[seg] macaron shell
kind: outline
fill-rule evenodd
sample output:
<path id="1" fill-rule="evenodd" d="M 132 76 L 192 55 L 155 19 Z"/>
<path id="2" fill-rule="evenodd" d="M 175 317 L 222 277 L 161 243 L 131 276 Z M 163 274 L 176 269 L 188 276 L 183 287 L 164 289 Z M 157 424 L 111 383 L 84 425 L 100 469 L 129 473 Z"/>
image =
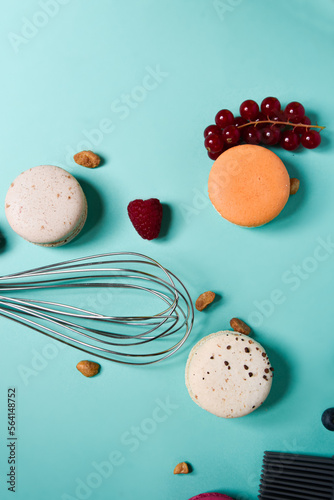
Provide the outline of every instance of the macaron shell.
<path id="1" fill-rule="evenodd" d="M 86 199 L 85 200 L 85 208 L 79 221 L 77 226 L 74 228 L 72 232 L 68 234 L 65 238 L 59 241 L 55 242 L 42 244 L 43 243 L 33 243 L 40 246 L 49 247 L 58 247 L 66 244 L 73 240 L 81 231 L 83 227 L 85 224 L 87 218 L 88 210 Z"/>
<path id="2" fill-rule="evenodd" d="M 66 171 L 56 166 L 42 165 L 30 169 L 20 174 L 11 185 L 8 191 L 5 202 L 5 210 L 7 219 L 13 230 L 23 238 L 33 243 L 44 246 L 59 246 L 68 242 L 78 234 L 84 225 L 87 215 L 87 201 L 80 185 L 76 179 Z"/>
<path id="3" fill-rule="evenodd" d="M 270 362 L 266 353 L 262 346 L 257 342 L 244 335 L 229 331 L 221 331 L 205 337 L 194 346 L 189 355 L 186 367 L 186 385 L 189 393 L 194 402 L 202 408 L 218 417 L 227 418 L 235 418 L 244 416 L 256 410 L 265 400 L 269 394 L 272 384 L 272 371 Z"/>
<path id="4" fill-rule="evenodd" d="M 226 495 L 218 493 L 205 493 L 198 495 L 189 499 L 190 500 L 233 500 L 232 498 Z"/>
<path id="5" fill-rule="evenodd" d="M 287 202 L 290 192 L 290 178 L 285 166 L 278 156 L 268 149 L 260 146 L 246 144 L 231 148 L 220 155 L 213 165 L 209 175 L 208 189 L 211 202 L 222 217 L 235 224 L 248 227 L 256 227 L 267 223 L 276 217 L 282 210 Z"/>

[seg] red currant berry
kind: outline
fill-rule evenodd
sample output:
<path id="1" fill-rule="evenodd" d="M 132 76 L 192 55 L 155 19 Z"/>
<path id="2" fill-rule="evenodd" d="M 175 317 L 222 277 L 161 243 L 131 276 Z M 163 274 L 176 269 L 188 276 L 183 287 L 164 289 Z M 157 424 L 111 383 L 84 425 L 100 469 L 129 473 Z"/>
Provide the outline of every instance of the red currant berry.
<path id="1" fill-rule="evenodd" d="M 269 118 L 269 119 L 274 121 L 277 122 L 286 122 L 286 119 L 284 113 L 281 111 L 274 111 L 270 113 Z M 285 126 L 284 124 L 280 124 L 276 126 L 281 130 L 285 128 Z"/>
<path id="2" fill-rule="evenodd" d="M 234 123 L 232 124 L 236 127 L 240 127 L 240 126 L 245 124 L 248 123 L 248 120 L 245 119 L 240 116 L 238 116 L 234 118 Z M 243 129 L 244 128 L 240 129 L 243 130 Z"/>
<path id="3" fill-rule="evenodd" d="M 296 126 L 294 129 L 295 132 L 299 134 L 303 134 L 305 132 L 309 130 L 310 129 L 306 127 Z M 311 119 L 306 116 L 305 116 L 297 123 L 300 123 L 306 125 L 311 125 Z"/>
<path id="4" fill-rule="evenodd" d="M 280 102 L 277 98 L 273 97 L 267 97 L 262 101 L 261 106 L 261 111 L 267 116 L 268 116 L 274 111 L 279 111 L 281 110 L 281 106 Z"/>
<path id="5" fill-rule="evenodd" d="M 245 100 L 240 106 L 240 115 L 244 118 L 252 121 L 256 119 L 258 115 L 259 111 L 259 107 L 257 103 L 255 101 L 251 100 Z"/>
<path id="6" fill-rule="evenodd" d="M 223 130 L 222 135 L 225 144 L 230 145 L 237 145 L 240 140 L 240 131 L 235 127 L 236 126 L 230 125 Z"/>
<path id="7" fill-rule="evenodd" d="M 291 123 L 292 124 L 298 124 L 302 121 L 301 120 L 298 116 L 290 116 L 292 117 L 288 118 L 289 124 Z"/>
<path id="8" fill-rule="evenodd" d="M 309 130 L 305 132 L 304 132 L 301 137 L 301 142 L 302 146 L 308 149 L 313 149 L 317 148 L 320 144 L 321 142 L 321 138 L 320 133 L 314 130 Z"/>
<path id="9" fill-rule="evenodd" d="M 298 102 L 295 102 L 295 101 L 288 104 L 285 109 L 284 112 L 286 118 L 291 121 L 296 119 L 299 120 L 298 123 L 300 123 L 300 120 L 305 116 L 305 110 L 303 106 Z"/>
<path id="10" fill-rule="evenodd" d="M 223 139 L 221 135 L 211 134 L 205 138 L 204 144 L 207 150 L 212 153 L 216 153 L 221 152 L 224 146 L 224 142 Z"/>
<path id="11" fill-rule="evenodd" d="M 269 146 L 273 146 L 279 143 L 279 142 L 281 138 L 281 133 L 280 129 L 274 126 L 271 127 L 267 126 L 261 130 L 261 142 L 266 145 Z"/>
<path id="12" fill-rule="evenodd" d="M 250 126 L 249 127 L 245 127 L 245 130 L 243 134 L 243 138 L 245 142 L 249 144 L 258 145 L 261 141 L 261 131 L 256 128 L 258 127 Z"/>
<path id="13" fill-rule="evenodd" d="M 204 137 L 205 139 L 208 135 L 213 134 L 220 135 L 221 133 L 221 129 L 216 125 L 209 125 L 204 131 Z"/>
<path id="14" fill-rule="evenodd" d="M 267 121 L 267 116 L 261 112 L 260 112 L 255 120 L 255 122 L 262 121 Z M 260 130 L 268 125 L 267 123 L 261 123 L 257 125 L 256 124 L 256 128 Z"/>
<path id="15" fill-rule="evenodd" d="M 234 116 L 231 111 L 227 110 L 228 109 L 224 109 L 219 111 L 216 115 L 215 120 L 216 125 L 222 129 L 229 125 L 232 125 L 234 120 Z"/>
<path id="16" fill-rule="evenodd" d="M 210 159 L 214 161 L 221 155 L 223 151 L 217 152 L 219 153 L 212 153 L 208 151 L 208 153 L 207 153 Z"/>
<path id="17" fill-rule="evenodd" d="M 300 142 L 300 136 L 292 130 L 287 130 L 282 133 L 282 137 L 280 143 L 281 147 L 285 149 L 285 150 L 292 151 L 296 149 L 299 146 Z"/>

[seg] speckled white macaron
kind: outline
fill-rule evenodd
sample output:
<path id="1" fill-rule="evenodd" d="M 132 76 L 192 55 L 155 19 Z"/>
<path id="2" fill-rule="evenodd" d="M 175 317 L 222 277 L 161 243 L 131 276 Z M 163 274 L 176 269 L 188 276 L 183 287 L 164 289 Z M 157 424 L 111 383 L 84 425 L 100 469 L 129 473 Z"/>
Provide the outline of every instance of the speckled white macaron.
<path id="1" fill-rule="evenodd" d="M 204 409 L 217 416 L 225 418 L 233 418 L 245 416 L 259 407 L 265 400 L 269 394 L 272 384 L 273 370 L 267 355 L 262 346 L 257 342 L 244 335 L 229 331 L 221 331 L 203 338 L 194 346 L 189 355 L 186 367 L 186 385 L 189 393 L 194 402 Z"/>
<path id="2" fill-rule="evenodd" d="M 30 169 L 20 174 L 12 183 L 7 193 L 5 201 L 5 209 L 7 220 L 14 231 L 23 238 L 35 244 L 45 246 L 58 246 L 68 243 L 82 230 L 87 217 L 87 201 L 81 186 L 73 176 L 63 169 L 55 166 L 47 165 L 41 165 Z"/>

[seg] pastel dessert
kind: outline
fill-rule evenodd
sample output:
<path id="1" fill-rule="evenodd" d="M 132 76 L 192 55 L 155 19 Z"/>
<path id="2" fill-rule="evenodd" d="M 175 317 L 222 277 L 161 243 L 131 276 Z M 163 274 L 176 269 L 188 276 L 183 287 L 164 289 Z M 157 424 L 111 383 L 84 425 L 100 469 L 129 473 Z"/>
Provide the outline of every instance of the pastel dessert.
<path id="1" fill-rule="evenodd" d="M 188 500 L 233 500 L 232 498 L 226 495 L 218 493 L 202 493 L 204 494 L 197 495 Z"/>
<path id="2" fill-rule="evenodd" d="M 231 148 L 220 155 L 213 165 L 209 175 L 208 189 L 210 200 L 215 208 L 223 218 L 237 225 L 249 227 L 256 227 L 268 223 L 280 213 L 286 204 L 290 194 L 290 178 L 285 166 L 278 156 L 270 150 L 260 146 L 246 144 Z"/>
<path id="3" fill-rule="evenodd" d="M 273 370 L 264 348 L 257 342 L 245 335 L 229 331 L 221 331 L 203 338 L 194 346 L 189 355 L 186 367 L 186 385 L 189 393 L 194 402 L 202 408 L 218 417 L 227 418 L 235 418 L 244 416 L 256 410 L 265 400 L 269 394 L 272 384 Z"/>
<path id="4" fill-rule="evenodd" d="M 23 238 L 37 245 L 55 247 L 70 242 L 81 230 L 85 223 L 87 215 L 87 202 L 83 191 L 77 180 L 66 171 L 58 167 L 49 165 L 44 165 L 32 168 L 20 174 L 12 183 L 7 193 L 5 201 L 5 211 L 8 222 L 14 231 Z"/>

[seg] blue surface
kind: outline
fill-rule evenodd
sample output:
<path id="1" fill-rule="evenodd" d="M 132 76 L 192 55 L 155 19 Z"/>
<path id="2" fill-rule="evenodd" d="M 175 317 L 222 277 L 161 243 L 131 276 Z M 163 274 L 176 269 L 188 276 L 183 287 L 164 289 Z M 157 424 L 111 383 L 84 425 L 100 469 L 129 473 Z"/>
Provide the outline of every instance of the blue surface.
<path id="1" fill-rule="evenodd" d="M 332 146 L 333 120 L 333 40 L 334 4 L 331 0 L 308 1 L 239 0 L 166 2 L 149 0 L 83 2 L 66 0 L 42 16 L 41 2 L 23 0 L 6 4 L 6 14 L 0 21 L 2 48 L 1 111 L 1 204 L 11 181 L 22 171 L 39 164 L 54 164 L 67 169 L 81 181 L 89 200 L 89 220 L 83 233 L 69 245 L 58 249 L 40 248 L 23 241 L 10 230 L 2 209 L 0 225 L 5 241 L 1 251 L 1 274 L 69 258 L 108 251 L 129 250 L 147 253 L 175 272 L 187 285 L 194 299 L 207 288 L 221 294 L 221 300 L 204 313 L 196 313 L 194 332 L 180 354 L 163 364 L 145 368 L 129 368 L 103 362 L 100 375 L 88 381 L 74 367 L 83 356 L 73 349 L 63 348 L 31 330 L 2 319 L 0 341 L 0 499 L 33 500 L 114 499 L 135 500 L 183 500 L 205 491 L 221 491 L 239 500 L 256 500 L 263 450 L 271 450 L 333 455 L 334 436 L 321 425 L 321 413 L 334 404 L 332 312 L 334 249 L 322 242 L 333 241 L 334 184 Z M 204 151 L 202 133 L 220 108 L 230 108 L 234 113 L 245 98 L 260 100 L 268 95 L 278 96 L 282 103 L 300 99 L 312 119 L 327 127 L 318 151 L 278 152 L 292 176 L 301 179 L 301 189 L 275 221 L 261 228 L 248 230 L 232 225 L 220 218 L 205 196 L 211 162 Z M 232 316 L 240 316 L 252 325 L 257 338 L 269 351 L 276 375 L 271 395 L 264 407 L 246 418 L 224 421 L 202 410 L 189 399 L 184 383 L 184 367 L 190 348 L 203 336 L 227 327 Z M 143 241 L 135 232 L 125 213 L 130 199 L 156 197 L 170 206 L 171 221 L 166 236 L 153 242 Z M 8 463 L 6 401 L 8 387 L 17 389 L 17 492 L 7 492 Z M 76 165 L 70 156 L 82 148 L 93 149 L 105 159 L 102 167 L 92 171 Z M 173 476 L 174 465 L 186 459 L 195 469 L 187 476 Z M 274 289 L 280 289 L 280 304 L 272 304 Z M 108 308 L 108 297 L 97 297 Z M 132 94 L 130 104 L 120 103 Z M 29 20 L 40 26 L 34 29 Z"/>

